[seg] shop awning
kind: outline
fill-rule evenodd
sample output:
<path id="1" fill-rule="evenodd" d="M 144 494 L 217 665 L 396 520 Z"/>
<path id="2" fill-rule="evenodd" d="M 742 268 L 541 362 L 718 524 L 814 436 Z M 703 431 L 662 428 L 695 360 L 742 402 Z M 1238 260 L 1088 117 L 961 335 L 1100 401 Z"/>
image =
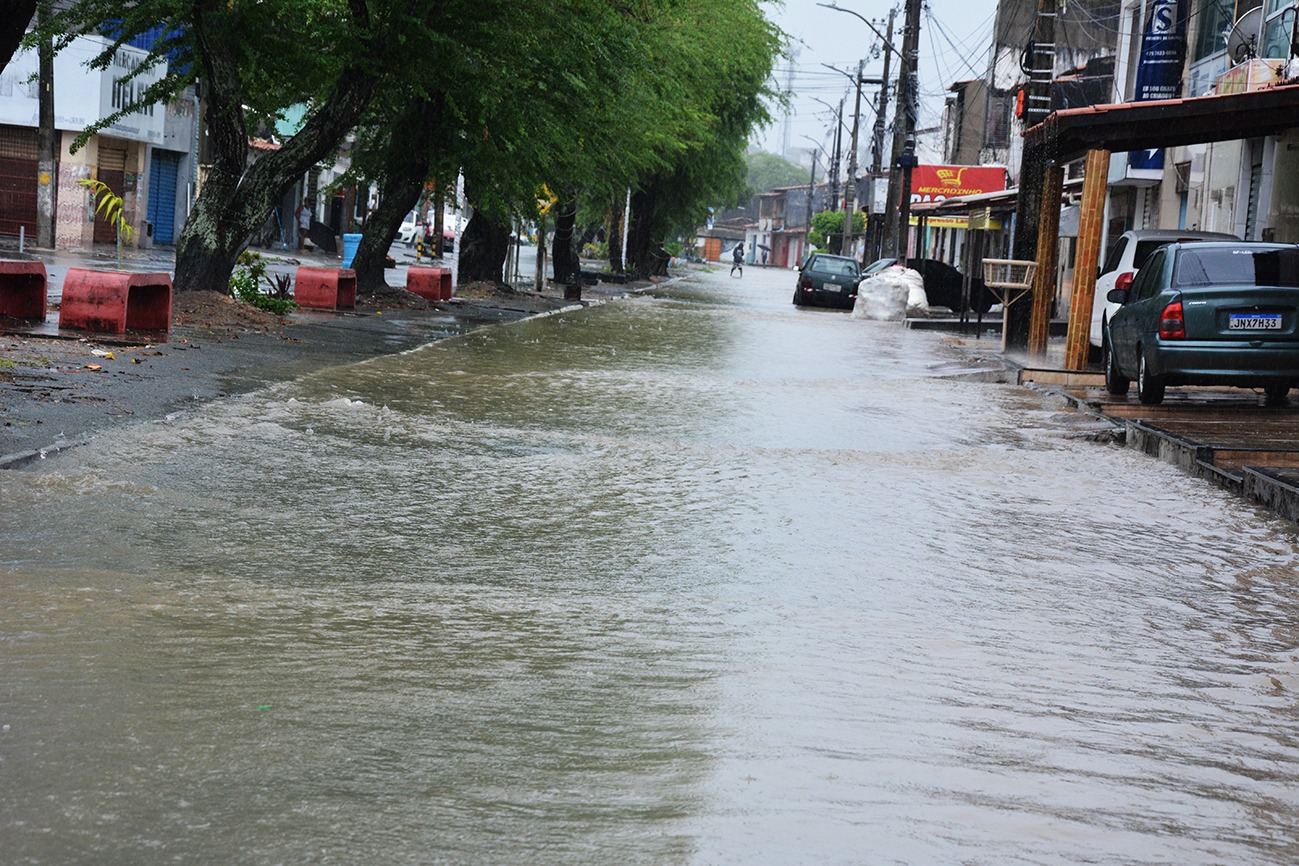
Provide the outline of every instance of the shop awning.
<path id="1" fill-rule="evenodd" d="M 1058 165 L 1080 158 L 1090 150 L 1119 152 L 1253 138 L 1276 134 L 1299 125 L 1299 85 L 1284 85 L 1246 92 L 1177 99 L 1091 106 L 1054 112 L 1041 123 L 1026 131 L 1025 137 L 1043 136 L 1047 159 Z"/>

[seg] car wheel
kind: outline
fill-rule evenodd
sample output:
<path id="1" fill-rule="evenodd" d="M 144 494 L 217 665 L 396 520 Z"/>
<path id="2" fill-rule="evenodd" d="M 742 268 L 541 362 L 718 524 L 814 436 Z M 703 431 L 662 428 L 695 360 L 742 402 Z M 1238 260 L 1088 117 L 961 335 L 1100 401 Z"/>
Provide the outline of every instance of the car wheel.
<path id="1" fill-rule="evenodd" d="M 801 293 L 797 288 L 793 294 L 792 303 L 797 306 L 801 306 Z"/>
<path id="2" fill-rule="evenodd" d="M 1121 375 L 1118 369 L 1109 340 L 1105 338 L 1103 342 L 1103 366 L 1105 374 L 1105 385 L 1108 393 L 1115 396 L 1124 396 L 1129 392 L 1130 384 L 1130 379 Z"/>
<path id="3" fill-rule="evenodd" d="M 1165 385 L 1163 381 L 1149 373 L 1148 367 L 1144 351 L 1139 348 L 1138 355 L 1138 367 L 1137 376 L 1138 398 L 1143 405 L 1159 405 L 1163 401 L 1165 394 Z"/>
<path id="4" fill-rule="evenodd" d="M 1291 387 L 1288 382 L 1281 382 L 1277 383 L 1269 383 L 1264 387 L 1265 399 L 1265 405 L 1281 405 L 1287 402 L 1287 396 Z"/>

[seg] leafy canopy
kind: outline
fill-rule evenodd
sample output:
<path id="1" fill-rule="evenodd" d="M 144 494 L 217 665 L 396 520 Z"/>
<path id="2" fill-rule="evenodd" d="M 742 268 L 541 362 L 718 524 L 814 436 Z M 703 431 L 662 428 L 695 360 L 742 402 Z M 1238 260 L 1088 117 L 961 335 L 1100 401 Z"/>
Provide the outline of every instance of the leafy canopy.
<path id="1" fill-rule="evenodd" d="M 830 245 L 830 236 L 841 236 L 844 231 L 844 213 L 840 211 L 824 211 L 813 216 L 809 236 L 810 242 L 820 248 L 825 249 Z M 856 236 L 864 233 L 866 224 L 865 216 L 862 211 L 858 210 L 853 212 L 853 231 Z"/>

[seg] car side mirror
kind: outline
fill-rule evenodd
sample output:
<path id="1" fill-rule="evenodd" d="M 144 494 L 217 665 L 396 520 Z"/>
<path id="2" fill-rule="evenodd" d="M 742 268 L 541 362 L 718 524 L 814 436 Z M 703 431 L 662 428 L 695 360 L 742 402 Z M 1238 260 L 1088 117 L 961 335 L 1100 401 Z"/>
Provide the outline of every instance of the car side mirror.
<path id="1" fill-rule="evenodd" d="M 1108 302 L 1121 305 L 1126 303 L 1128 296 L 1128 288 L 1114 288 L 1107 293 L 1106 298 Z"/>

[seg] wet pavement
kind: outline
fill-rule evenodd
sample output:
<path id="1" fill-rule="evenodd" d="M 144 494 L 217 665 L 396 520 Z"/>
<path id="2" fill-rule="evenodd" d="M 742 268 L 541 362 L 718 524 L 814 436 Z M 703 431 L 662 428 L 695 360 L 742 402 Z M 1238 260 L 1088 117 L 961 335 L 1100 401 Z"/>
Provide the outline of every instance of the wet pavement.
<path id="1" fill-rule="evenodd" d="M 619 302 L 478 330 L 405 352 L 328 368 L 168 419 L 116 431 L 22 472 L 0 473 L 8 529 L 0 543 L 0 773 L 0 847 L 13 863 L 487 863 L 1292 864 L 1299 856 L 1299 790 L 1297 529 L 1201 480 L 1093 435 L 1095 419 L 1067 409 L 1056 393 L 1002 384 L 991 356 L 951 338 L 789 305 L 792 275 L 747 269 L 743 280 L 714 272 Z"/>

